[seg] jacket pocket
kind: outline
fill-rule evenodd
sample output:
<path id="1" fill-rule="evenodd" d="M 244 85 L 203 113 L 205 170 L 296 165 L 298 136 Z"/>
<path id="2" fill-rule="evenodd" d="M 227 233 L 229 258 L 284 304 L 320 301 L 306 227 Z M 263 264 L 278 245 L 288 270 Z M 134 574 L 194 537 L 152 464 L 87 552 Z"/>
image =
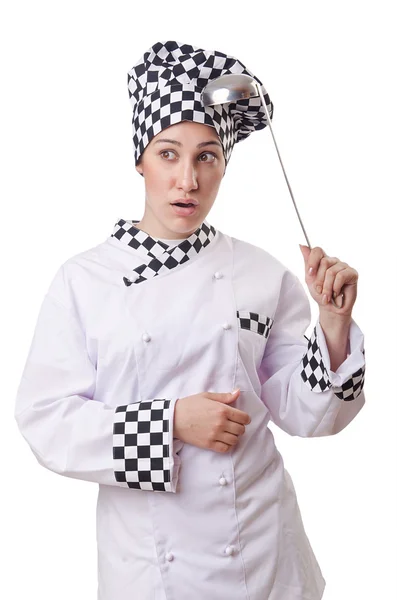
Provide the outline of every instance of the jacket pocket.
<path id="1" fill-rule="evenodd" d="M 273 325 L 274 321 L 273 319 L 265 315 L 259 313 L 248 311 L 238 310 L 237 315 L 239 327 L 242 329 L 248 330 L 261 335 L 267 338 Z"/>
<path id="2" fill-rule="evenodd" d="M 260 384 L 259 371 L 270 331 L 273 324 L 273 319 L 263 314 L 244 310 L 237 310 L 236 314 L 238 331 L 238 347 L 239 353 L 235 385 L 242 390 L 248 390 L 253 391 L 258 395 L 260 392 Z"/>

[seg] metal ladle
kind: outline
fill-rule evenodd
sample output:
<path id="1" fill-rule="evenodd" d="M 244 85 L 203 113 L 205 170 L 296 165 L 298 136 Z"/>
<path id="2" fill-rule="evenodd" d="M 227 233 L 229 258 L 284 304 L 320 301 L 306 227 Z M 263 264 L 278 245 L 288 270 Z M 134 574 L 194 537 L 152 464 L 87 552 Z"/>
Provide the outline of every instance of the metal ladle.
<path id="1" fill-rule="evenodd" d="M 224 103 L 237 102 L 241 100 L 259 96 L 261 100 L 266 116 L 267 124 L 270 129 L 288 187 L 298 218 L 307 242 L 308 247 L 312 249 L 294 199 L 293 193 L 286 174 L 274 135 L 270 117 L 263 94 L 261 87 L 255 79 L 246 74 L 226 74 L 211 80 L 202 91 L 201 96 L 201 101 L 204 106 L 210 106 Z M 342 308 L 344 303 L 344 295 L 341 290 L 340 296 L 342 305 L 338 306 L 335 301 L 335 291 L 331 299 L 333 305 L 338 308 Z"/>

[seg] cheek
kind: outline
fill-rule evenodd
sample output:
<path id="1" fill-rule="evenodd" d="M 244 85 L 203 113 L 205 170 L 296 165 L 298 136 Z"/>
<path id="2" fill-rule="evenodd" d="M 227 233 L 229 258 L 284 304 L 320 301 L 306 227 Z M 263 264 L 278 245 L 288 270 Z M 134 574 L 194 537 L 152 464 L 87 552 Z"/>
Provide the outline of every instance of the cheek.
<path id="1" fill-rule="evenodd" d="M 146 170 L 145 175 L 145 184 L 148 192 L 154 195 L 167 189 L 172 185 L 172 176 L 169 170 L 164 170 L 160 168 L 151 168 L 150 170 Z"/>
<path id="2" fill-rule="evenodd" d="M 199 176 L 200 187 L 206 189 L 209 193 L 216 194 L 217 190 L 218 190 L 222 180 L 223 175 L 223 171 L 219 170 L 210 172 L 208 171 L 202 173 L 200 178 Z"/>

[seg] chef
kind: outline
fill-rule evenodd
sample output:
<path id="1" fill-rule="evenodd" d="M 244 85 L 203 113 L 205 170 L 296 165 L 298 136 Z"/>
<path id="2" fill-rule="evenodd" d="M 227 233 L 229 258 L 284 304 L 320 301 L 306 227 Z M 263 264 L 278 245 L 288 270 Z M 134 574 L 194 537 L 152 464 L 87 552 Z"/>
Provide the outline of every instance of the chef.
<path id="1" fill-rule="evenodd" d="M 155 43 L 128 73 L 128 90 L 133 109 L 133 136 L 136 170 L 144 177 L 146 197 L 143 219 L 118 219 L 103 242 L 72 257 L 58 268 L 43 300 L 17 394 L 15 416 L 21 432 L 41 465 L 61 475 L 99 483 L 97 508 L 98 598 L 104 600 L 320 600 L 326 584 L 301 521 L 295 490 L 268 425 L 270 420 L 292 436 L 308 437 L 334 435 L 346 427 L 364 406 L 364 337 L 351 315 L 357 292 L 357 271 L 337 258 L 328 256 L 322 248 L 301 246 L 306 284 L 320 311 L 315 327 L 305 336 L 311 320 L 309 299 L 298 277 L 265 250 L 221 232 L 207 221 L 234 145 L 267 125 L 259 97 L 204 108 L 199 94 L 209 80 L 227 73 L 251 73 L 237 58 L 173 41 Z M 332 304 L 331 295 L 339 296 L 343 287 L 344 306 Z M 270 116 L 274 107 L 263 87 Z"/>

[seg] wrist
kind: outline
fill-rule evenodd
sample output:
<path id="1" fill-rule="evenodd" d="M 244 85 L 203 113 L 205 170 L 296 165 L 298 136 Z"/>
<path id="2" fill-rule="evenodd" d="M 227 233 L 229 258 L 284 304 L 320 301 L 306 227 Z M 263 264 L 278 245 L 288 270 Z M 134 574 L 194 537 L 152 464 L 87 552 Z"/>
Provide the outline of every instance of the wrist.
<path id="1" fill-rule="evenodd" d="M 180 420 L 179 415 L 180 417 L 180 408 L 181 408 L 180 404 L 180 400 L 178 397 L 175 402 L 174 408 L 173 423 L 173 438 L 180 439 L 180 433 L 178 429 L 178 424 Z"/>
<path id="2" fill-rule="evenodd" d="M 319 321 L 322 327 L 328 328 L 332 328 L 334 330 L 342 331 L 349 328 L 352 321 L 352 315 L 342 315 L 333 313 L 329 311 L 322 311 L 320 308 L 319 315 Z"/>
<path id="3" fill-rule="evenodd" d="M 352 318 L 351 315 L 345 316 L 320 313 L 319 323 L 323 332 L 327 346 L 330 360 L 330 365 L 331 371 L 335 372 L 338 368 L 346 359 L 350 351 L 350 346 L 349 335 Z"/>

